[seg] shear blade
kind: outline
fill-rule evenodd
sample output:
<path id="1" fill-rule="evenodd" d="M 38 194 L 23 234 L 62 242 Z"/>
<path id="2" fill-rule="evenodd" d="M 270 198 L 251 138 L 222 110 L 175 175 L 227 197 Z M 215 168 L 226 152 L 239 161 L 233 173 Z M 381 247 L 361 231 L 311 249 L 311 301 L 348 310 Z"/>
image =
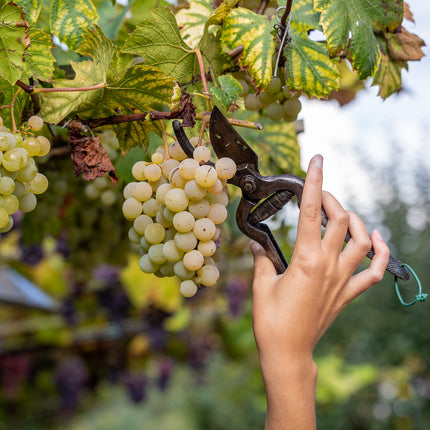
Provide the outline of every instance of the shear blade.
<path id="1" fill-rule="evenodd" d="M 259 171 L 258 166 L 258 156 L 237 132 L 224 116 L 219 109 L 215 106 L 212 111 L 210 119 L 209 130 L 211 143 L 218 158 L 227 157 L 235 161 L 237 165 L 251 164 L 257 172 Z"/>

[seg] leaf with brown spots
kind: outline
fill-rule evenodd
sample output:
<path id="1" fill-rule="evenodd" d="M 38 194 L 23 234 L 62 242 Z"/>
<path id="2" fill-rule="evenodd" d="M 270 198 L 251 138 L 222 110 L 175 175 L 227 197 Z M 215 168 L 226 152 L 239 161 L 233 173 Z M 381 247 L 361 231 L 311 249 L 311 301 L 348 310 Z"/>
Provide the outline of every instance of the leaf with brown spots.
<path id="1" fill-rule="evenodd" d="M 118 180 L 115 169 L 111 161 L 101 143 L 99 137 L 89 136 L 85 136 L 80 133 L 79 129 L 70 124 L 69 144 L 72 150 L 71 156 L 74 166 L 74 172 L 75 176 L 79 176 L 82 172 L 84 179 L 88 181 L 104 175 L 108 173 L 113 183 L 116 184 Z"/>

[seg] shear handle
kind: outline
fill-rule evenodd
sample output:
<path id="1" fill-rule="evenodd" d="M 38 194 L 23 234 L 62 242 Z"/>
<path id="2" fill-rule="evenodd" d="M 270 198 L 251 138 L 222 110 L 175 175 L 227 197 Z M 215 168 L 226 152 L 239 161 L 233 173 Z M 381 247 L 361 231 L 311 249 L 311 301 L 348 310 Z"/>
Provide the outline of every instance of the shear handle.
<path id="1" fill-rule="evenodd" d="M 298 201 L 298 206 L 300 207 L 304 184 L 304 179 L 294 175 L 263 176 L 259 174 L 255 174 L 242 177 L 241 186 L 245 198 L 255 202 L 259 198 L 260 200 L 266 196 L 265 191 L 270 190 L 273 194 L 267 199 L 246 215 L 247 221 L 255 225 L 266 225 L 261 222 L 274 214 L 286 204 L 292 198 L 292 194 L 296 194 Z M 401 279 L 407 281 L 410 277 L 408 270 L 404 267 L 402 262 L 390 254 L 389 260 L 386 270 Z M 272 234 L 269 242 L 273 242 L 277 245 L 271 245 L 266 249 L 263 242 L 261 243 L 268 253 L 269 256 L 274 264 L 280 266 L 275 255 L 273 260 L 269 253 L 273 253 L 272 249 L 280 250 Z M 328 221 L 328 217 L 323 207 L 321 210 L 321 225 L 326 228 Z M 373 259 L 375 253 L 373 246 L 367 254 L 368 259 Z M 344 238 L 347 243 L 351 238 L 349 230 Z"/>

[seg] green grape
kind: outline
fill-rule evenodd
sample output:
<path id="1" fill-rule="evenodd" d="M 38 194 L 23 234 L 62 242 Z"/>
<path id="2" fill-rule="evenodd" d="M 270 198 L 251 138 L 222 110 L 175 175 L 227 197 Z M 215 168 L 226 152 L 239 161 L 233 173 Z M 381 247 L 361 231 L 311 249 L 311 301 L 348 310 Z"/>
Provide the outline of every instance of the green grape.
<path id="1" fill-rule="evenodd" d="M 30 159 L 28 163 L 25 166 L 18 170 L 17 175 L 17 179 L 22 182 L 31 182 L 36 178 L 37 172 L 37 168 L 35 163 L 33 159 Z"/>
<path id="2" fill-rule="evenodd" d="M 39 154 L 36 155 L 40 156 L 44 156 L 48 154 L 51 148 L 51 146 L 50 142 L 46 137 L 42 136 L 37 136 L 36 138 L 39 142 L 40 146 L 40 150 Z"/>
<path id="3" fill-rule="evenodd" d="M 150 258 L 148 254 L 144 254 L 140 259 L 139 262 L 139 266 L 141 270 L 145 273 L 154 273 L 158 270 L 159 266 L 159 265 L 154 263 Z"/>
<path id="4" fill-rule="evenodd" d="M 285 100 L 285 96 L 282 90 L 278 91 L 275 95 L 276 99 L 281 103 Z"/>
<path id="5" fill-rule="evenodd" d="M 13 218 L 10 215 L 8 221 L 5 226 L 0 228 L 0 233 L 5 233 L 9 232 L 12 228 L 14 224 Z"/>
<path id="6" fill-rule="evenodd" d="M 22 146 L 25 150 L 26 149 L 30 156 L 35 156 L 39 154 L 41 149 L 40 144 L 40 143 L 36 138 L 32 137 L 28 137 L 23 141 Z"/>
<path id="7" fill-rule="evenodd" d="M 138 216 L 138 217 L 134 219 L 133 226 L 136 232 L 140 235 L 144 235 L 145 230 L 147 226 L 153 223 L 153 222 L 152 218 L 144 214 L 143 214 Z"/>
<path id="8" fill-rule="evenodd" d="M 17 143 L 16 137 L 12 134 L 7 132 L 4 132 L 0 131 L 0 150 L 3 151 L 7 151 L 16 147 Z"/>
<path id="9" fill-rule="evenodd" d="M 128 237 L 131 242 L 136 244 L 140 244 L 140 241 L 141 237 L 136 231 L 134 228 L 135 227 L 131 227 L 128 232 Z"/>
<path id="10" fill-rule="evenodd" d="M 7 226 L 9 219 L 9 215 L 7 211 L 2 207 L 0 207 L 0 228 L 3 228 Z"/>
<path id="11" fill-rule="evenodd" d="M 159 165 L 163 163 L 164 159 L 164 158 L 163 154 L 159 153 L 160 152 L 156 152 L 152 155 L 151 160 L 154 164 Z"/>
<path id="12" fill-rule="evenodd" d="M 268 117 L 272 120 L 275 121 L 281 120 L 284 116 L 284 111 L 283 106 L 277 103 L 271 103 L 267 108 L 266 112 Z"/>
<path id="13" fill-rule="evenodd" d="M 112 206 L 117 200 L 117 195 L 114 190 L 108 189 L 106 190 L 104 190 L 100 196 L 100 199 L 102 203 L 106 206 Z"/>
<path id="14" fill-rule="evenodd" d="M 296 120 L 299 113 L 301 109 L 301 104 L 300 100 L 296 98 L 293 98 L 283 103 L 284 115 L 285 120 L 291 122 Z"/>
<path id="15" fill-rule="evenodd" d="M 282 82 L 280 78 L 278 77 L 273 77 L 271 81 L 265 91 L 271 94 L 275 94 L 279 91 L 280 91 L 282 86 Z M 270 9 L 272 8 L 267 8 Z"/>
<path id="16" fill-rule="evenodd" d="M 157 223 L 153 223 L 148 225 L 145 229 L 144 235 L 147 241 L 151 244 L 157 244 L 162 242 L 165 238 L 165 229 L 161 224 Z"/>
<path id="17" fill-rule="evenodd" d="M 253 111 L 258 111 L 262 109 L 263 108 L 263 104 L 259 98 L 255 93 L 249 93 L 245 98 L 245 106 L 246 110 Z"/>
<path id="18" fill-rule="evenodd" d="M 152 261 L 157 264 L 162 264 L 167 261 L 165 254 L 164 256 L 163 248 L 164 244 L 163 243 L 159 243 L 151 246 L 148 251 L 148 254 L 151 260 Z"/>
<path id="19" fill-rule="evenodd" d="M 163 245 L 163 252 L 165 256 L 168 261 L 175 262 L 181 260 L 184 254 L 184 251 L 180 250 L 176 245 L 174 240 L 167 240 Z"/>
<path id="20" fill-rule="evenodd" d="M 285 85 L 282 87 L 282 91 L 284 95 L 286 100 L 292 99 L 291 98 L 292 96 L 289 89 L 287 85 Z"/>
<path id="21" fill-rule="evenodd" d="M 276 101 L 276 99 L 275 95 L 266 91 L 263 92 L 258 95 L 258 97 L 259 99 L 264 106 L 268 106 L 269 104 L 277 102 Z"/>
<path id="22" fill-rule="evenodd" d="M 36 196 L 32 193 L 30 192 L 26 194 L 20 199 L 19 200 L 19 209 L 23 212 L 25 213 L 30 212 L 36 208 L 37 202 Z M 7 197 L 16 197 L 12 195 Z"/>
<path id="23" fill-rule="evenodd" d="M 8 177 L 1 177 L 0 180 L 0 194 L 5 195 L 9 195 L 13 193 L 15 189 L 15 182 L 12 178 Z"/>
<path id="24" fill-rule="evenodd" d="M 139 181 L 141 181 L 145 180 L 144 168 L 146 167 L 147 163 L 143 161 L 137 161 L 132 167 L 132 174 L 135 179 Z"/>
<path id="25" fill-rule="evenodd" d="M 188 270 L 195 271 L 199 269 L 203 266 L 204 261 L 204 257 L 202 253 L 198 250 L 194 249 L 184 254 L 183 259 L 183 263 L 184 265 Z"/>
<path id="26" fill-rule="evenodd" d="M 195 275 L 195 271 L 190 270 L 185 267 L 183 262 L 182 260 L 175 262 L 174 268 L 174 272 L 176 276 L 182 280 L 188 280 L 192 279 Z"/>
<path id="27" fill-rule="evenodd" d="M 2 164 L 5 169 L 11 171 L 17 171 L 27 165 L 30 159 L 28 152 L 23 148 L 12 148 L 3 154 Z"/>
<path id="28" fill-rule="evenodd" d="M 40 117 L 36 115 L 32 116 L 28 119 L 28 125 L 32 131 L 38 131 L 42 129 L 43 125 L 43 119 Z"/>
<path id="29" fill-rule="evenodd" d="M 245 80 L 239 79 L 238 81 L 242 87 L 243 90 L 240 96 L 244 98 L 245 97 L 248 95 L 249 91 L 249 86 L 247 82 Z"/>
<path id="30" fill-rule="evenodd" d="M 196 284 L 191 280 L 185 280 L 181 283 L 180 287 L 180 291 L 183 296 L 188 298 L 194 296 L 196 293 L 198 289 Z"/>
<path id="31" fill-rule="evenodd" d="M 206 286 L 212 286 L 216 284 L 219 278 L 219 272 L 218 268 L 214 265 L 205 264 L 205 265 L 198 270 L 198 276 L 201 283 Z"/>

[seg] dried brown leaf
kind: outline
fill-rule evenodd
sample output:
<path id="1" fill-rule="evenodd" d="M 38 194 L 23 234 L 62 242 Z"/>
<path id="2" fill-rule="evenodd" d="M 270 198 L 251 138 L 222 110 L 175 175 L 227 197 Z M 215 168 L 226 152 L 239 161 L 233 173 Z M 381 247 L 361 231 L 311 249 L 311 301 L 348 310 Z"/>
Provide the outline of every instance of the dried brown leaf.
<path id="1" fill-rule="evenodd" d="M 418 36 L 408 31 L 403 27 L 401 27 L 401 31 L 394 34 L 384 33 L 388 43 L 388 48 L 390 56 L 393 60 L 404 61 L 419 61 L 424 55 L 421 47 L 425 46 L 425 42 Z"/>
<path id="2" fill-rule="evenodd" d="M 403 12 L 404 18 L 412 22 L 415 22 L 414 18 L 409 6 L 410 5 L 405 2 L 403 4 Z"/>
<path id="3" fill-rule="evenodd" d="M 82 174 L 84 179 L 88 181 L 104 175 L 108 173 L 112 181 L 116 184 L 118 180 L 115 169 L 111 161 L 101 143 L 99 137 L 81 135 L 77 128 L 70 127 L 69 144 L 72 150 L 71 156 L 74 166 L 74 173 L 76 177 Z"/>

